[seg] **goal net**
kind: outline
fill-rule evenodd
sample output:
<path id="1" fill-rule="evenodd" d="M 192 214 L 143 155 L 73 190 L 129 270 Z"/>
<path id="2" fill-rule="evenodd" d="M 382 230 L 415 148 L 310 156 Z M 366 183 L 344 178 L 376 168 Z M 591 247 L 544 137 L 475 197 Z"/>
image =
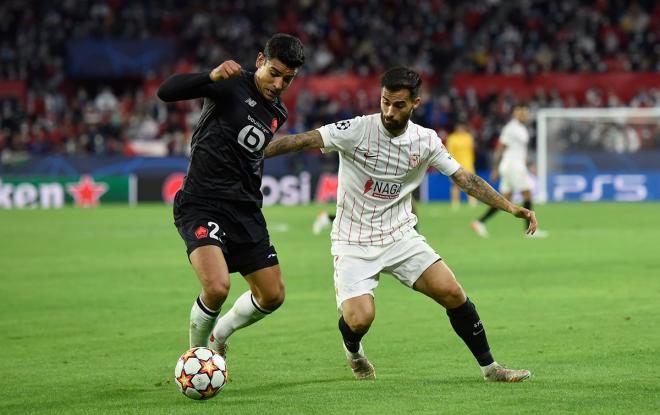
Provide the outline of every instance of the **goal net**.
<path id="1" fill-rule="evenodd" d="M 553 108 L 539 110 L 536 115 L 537 127 L 537 173 L 538 177 L 537 198 L 539 202 L 552 201 L 597 201 L 601 200 L 626 201 L 660 200 L 660 108 Z"/>

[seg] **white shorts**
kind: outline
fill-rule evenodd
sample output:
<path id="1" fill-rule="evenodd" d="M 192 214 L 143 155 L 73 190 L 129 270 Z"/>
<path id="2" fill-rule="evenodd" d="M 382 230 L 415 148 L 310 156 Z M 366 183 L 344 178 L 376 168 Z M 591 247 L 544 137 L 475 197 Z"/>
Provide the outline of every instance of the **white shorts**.
<path id="1" fill-rule="evenodd" d="M 384 272 L 390 274 L 403 284 L 411 288 L 424 271 L 430 266 L 441 258 L 428 244 L 423 236 L 420 235 L 412 228 L 403 238 L 391 244 L 382 246 L 341 245 L 333 246 L 332 251 L 334 258 L 334 278 L 337 306 L 341 311 L 341 305 L 345 300 L 367 294 L 374 296 L 374 290 L 378 286 L 380 273 Z"/>
<path id="2" fill-rule="evenodd" d="M 500 169 L 500 182 L 499 189 L 501 193 L 519 192 L 532 189 L 532 182 L 526 166 L 522 165 L 519 166 L 514 166 L 504 167 Z"/>

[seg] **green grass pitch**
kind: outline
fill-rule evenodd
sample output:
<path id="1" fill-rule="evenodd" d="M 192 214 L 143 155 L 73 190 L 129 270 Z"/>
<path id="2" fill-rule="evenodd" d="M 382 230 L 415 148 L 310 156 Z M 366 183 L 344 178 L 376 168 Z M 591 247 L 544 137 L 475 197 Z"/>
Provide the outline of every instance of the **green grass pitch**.
<path id="1" fill-rule="evenodd" d="M 576 203 L 538 206 L 539 225 L 551 233 L 547 240 L 522 238 L 522 224 L 502 212 L 489 223 L 490 240 L 479 239 L 471 231 L 468 223 L 484 209 L 452 211 L 445 204 L 420 205 L 420 230 L 445 259 L 479 309 L 496 359 L 504 364 L 532 369 L 533 379 L 521 384 L 487 384 L 481 379 L 478 366 L 450 326 L 442 308 L 383 274 L 376 294 L 377 319 L 363 343 L 379 374 L 376 382 L 355 382 L 345 362 L 338 334 L 328 233 L 313 237 L 310 226 L 320 206 L 266 208 L 266 214 L 287 285 L 287 301 L 274 315 L 232 336 L 229 358 L 229 384 L 215 399 L 205 402 L 192 401 L 179 394 L 172 380 L 175 361 L 187 348 L 187 316 L 200 287 L 186 259 L 184 246 L 172 224 L 170 207 L 159 205 L 83 209 L 0 211 L 0 359 L 0 414 L 356 414 L 479 413 L 636 414 L 660 412 L 660 204 L 596 204 Z M 240 276 L 234 275 L 226 309 L 247 286 Z"/>

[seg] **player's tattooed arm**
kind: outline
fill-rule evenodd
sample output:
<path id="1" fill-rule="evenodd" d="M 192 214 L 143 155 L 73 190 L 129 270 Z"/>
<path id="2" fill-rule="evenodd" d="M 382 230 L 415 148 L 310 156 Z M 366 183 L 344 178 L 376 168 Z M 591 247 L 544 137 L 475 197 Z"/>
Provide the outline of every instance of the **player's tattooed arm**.
<path id="1" fill-rule="evenodd" d="M 460 167 L 451 177 L 455 184 L 468 194 L 488 205 L 508 212 L 513 213 L 515 206 L 502 195 L 494 189 L 485 181 L 478 176 Z"/>
<path id="2" fill-rule="evenodd" d="M 525 219 L 529 221 L 528 234 L 532 234 L 536 231 L 537 225 L 537 221 L 534 212 L 523 207 L 518 206 L 512 203 L 494 189 L 485 181 L 475 174 L 471 173 L 461 167 L 450 177 L 459 187 L 468 194 L 493 207 L 510 213 L 517 218 Z"/>
<path id="3" fill-rule="evenodd" d="M 324 145 L 322 137 L 318 130 L 313 130 L 307 132 L 284 136 L 276 140 L 271 141 L 265 149 L 264 157 L 267 158 L 287 153 L 299 151 L 312 148 L 322 148 Z"/>

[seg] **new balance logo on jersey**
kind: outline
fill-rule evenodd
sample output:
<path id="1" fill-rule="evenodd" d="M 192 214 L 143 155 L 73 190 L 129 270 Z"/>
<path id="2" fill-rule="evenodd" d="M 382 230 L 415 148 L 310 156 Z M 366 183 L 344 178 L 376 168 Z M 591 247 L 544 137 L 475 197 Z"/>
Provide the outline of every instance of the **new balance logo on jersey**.
<path id="1" fill-rule="evenodd" d="M 272 253 L 268 255 L 267 258 L 268 259 L 278 256 L 276 255 L 278 254 Z"/>
<path id="2" fill-rule="evenodd" d="M 390 183 L 378 181 L 374 181 L 371 177 L 364 183 L 364 190 L 363 194 L 366 194 L 370 192 L 373 197 L 381 199 L 397 199 L 400 195 L 401 185 L 396 183 Z"/>
<path id="3" fill-rule="evenodd" d="M 248 104 L 250 107 L 254 107 L 257 103 L 255 100 L 249 97 L 248 97 L 244 102 Z"/>

